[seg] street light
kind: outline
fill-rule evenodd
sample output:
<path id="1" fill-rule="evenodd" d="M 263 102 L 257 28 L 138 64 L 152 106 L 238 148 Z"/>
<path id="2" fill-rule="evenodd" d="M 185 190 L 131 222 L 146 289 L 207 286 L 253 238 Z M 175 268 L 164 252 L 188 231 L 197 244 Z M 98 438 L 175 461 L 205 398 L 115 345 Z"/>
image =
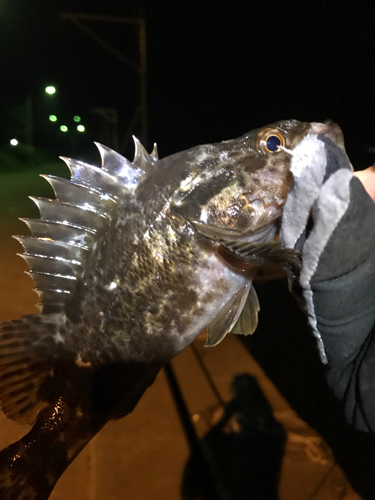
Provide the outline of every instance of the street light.
<path id="1" fill-rule="evenodd" d="M 18 140 L 14 138 L 10 140 L 10 144 L 13 146 L 17 146 L 18 144 Z"/>
<path id="2" fill-rule="evenodd" d="M 56 90 L 57 89 L 53 86 L 48 86 L 45 88 L 45 92 L 50 95 L 51 95 L 55 94 Z"/>

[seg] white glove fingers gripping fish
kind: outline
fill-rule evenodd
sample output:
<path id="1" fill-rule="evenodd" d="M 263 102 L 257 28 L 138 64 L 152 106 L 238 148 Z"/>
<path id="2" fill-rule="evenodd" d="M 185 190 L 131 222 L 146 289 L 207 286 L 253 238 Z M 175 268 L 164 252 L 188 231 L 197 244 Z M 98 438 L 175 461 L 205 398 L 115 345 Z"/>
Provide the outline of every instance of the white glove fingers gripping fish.
<path id="1" fill-rule="evenodd" d="M 248 334 L 255 330 L 259 305 L 251 283 L 257 265 L 269 262 L 283 263 L 295 257 L 274 242 L 291 178 L 289 168 L 290 156 L 282 147 L 291 150 L 309 133 L 317 133 L 309 123 L 287 120 L 251 132 L 237 139 L 198 147 L 158 160 L 156 147 L 150 155 L 137 140 L 133 163 L 106 147 L 98 145 L 102 158 L 102 169 L 78 161 L 65 159 L 71 171 L 71 181 L 47 176 L 56 194 L 56 200 L 34 199 L 41 213 L 40 219 L 25 220 L 32 233 L 31 237 L 19 236 L 40 300 L 41 314 L 27 316 L 0 326 L 0 399 L 3 411 L 17 422 L 35 424 L 26 436 L 0 453 L 0 498 L 5 499 L 46 499 L 66 467 L 107 421 L 130 413 L 146 389 L 151 385 L 162 366 L 187 346 L 208 326 L 207 345 L 216 345 L 229 332 Z M 321 125 L 327 133 L 332 125 Z"/>

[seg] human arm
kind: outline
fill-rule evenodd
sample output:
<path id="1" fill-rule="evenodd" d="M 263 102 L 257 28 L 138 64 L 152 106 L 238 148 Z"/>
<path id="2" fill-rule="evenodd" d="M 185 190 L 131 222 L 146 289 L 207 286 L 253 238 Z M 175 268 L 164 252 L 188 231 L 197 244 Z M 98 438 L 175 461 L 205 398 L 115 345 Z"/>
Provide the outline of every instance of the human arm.
<path id="1" fill-rule="evenodd" d="M 360 430 L 375 432 L 375 206 L 373 198 L 375 190 L 375 173 L 373 168 L 353 175 L 349 161 L 343 151 L 324 136 L 309 136 L 293 151 L 292 166 L 294 181 L 285 207 L 281 233 L 281 239 L 284 246 L 301 250 L 302 262 L 299 281 L 310 325 L 315 335 L 322 360 L 326 363 L 328 383 L 338 398 L 343 402 L 347 420 Z"/>

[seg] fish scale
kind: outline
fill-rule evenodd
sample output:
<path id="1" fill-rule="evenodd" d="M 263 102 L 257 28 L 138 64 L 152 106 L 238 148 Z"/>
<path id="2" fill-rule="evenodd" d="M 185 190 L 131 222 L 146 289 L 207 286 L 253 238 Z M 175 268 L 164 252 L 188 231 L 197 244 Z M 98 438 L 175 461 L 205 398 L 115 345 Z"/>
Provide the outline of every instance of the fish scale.
<path id="1" fill-rule="evenodd" d="M 285 265 L 297 258 L 295 253 L 282 249 L 275 240 L 290 181 L 290 152 L 308 133 L 324 133 L 340 137 L 335 124 L 312 124 L 288 119 L 248 133 L 237 139 L 196 147 L 159 160 L 156 145 L 150 155 L 136 138 L 133 163 L 105 146 L 97 144 L 102 160 L 102 168 L 63 158 L 72 173 L 70 181 L 44 175 L 54 189 L 56 200 L 33 198 L 40 211 L 41 219 L 24 219 L 31 231 L 31 236 L 18 236 L 40 299 L 41 313 L 0 325 L 0 400 L 3 411 L 17 422 L 34 424 L 31 431 L 19 441 L 0 452 L 0 498 L 6 500 L 45 500 L 68 465 L 108 420 L 121 417 L 131 412 L 146 389 L 151 385 L 162 366 L 185 348 L 207 327 L 207 346 L 215 346 L 230 332 L 251 334 L 256 328 L 259 305 L 252 282 L 259 265 L 270 263 Z"/>

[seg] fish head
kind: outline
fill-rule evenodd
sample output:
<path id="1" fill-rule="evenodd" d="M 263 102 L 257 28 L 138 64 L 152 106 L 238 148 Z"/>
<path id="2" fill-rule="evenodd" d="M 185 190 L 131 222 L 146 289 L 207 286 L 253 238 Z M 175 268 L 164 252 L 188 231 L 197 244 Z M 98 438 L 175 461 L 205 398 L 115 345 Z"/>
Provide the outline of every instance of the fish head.
<path id="1" fill-rule="evenodd" d="M 190 161 L 192 165 L 189 176 L 181 184 L 173 196 L 172 210 L 187 219 L 211 226 L 228 229 L 239 236 L 243 235 L 264 240 L 264 230 L 272 227 L 273 237 L 276 231 L 274 224 L 281 215 L 287 196 L 292 176 L 290 170 L 291 152 L 307 134 L 328 134 L 336 143 L 341 140 L 339 127 L 331 122 L 314 124 L 295 120 L 284 120 L 252 131 L 238 138 L 211 145 L 201 146 L 192 150 Z"/>

